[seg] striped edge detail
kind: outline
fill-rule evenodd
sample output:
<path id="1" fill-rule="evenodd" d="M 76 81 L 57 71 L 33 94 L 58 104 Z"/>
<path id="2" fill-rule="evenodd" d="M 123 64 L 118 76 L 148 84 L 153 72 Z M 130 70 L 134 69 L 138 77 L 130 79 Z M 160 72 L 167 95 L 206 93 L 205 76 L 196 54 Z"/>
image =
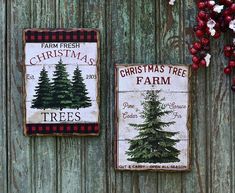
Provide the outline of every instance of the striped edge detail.
<path id="1" fill-rule="evenodd" d="M 57 134 L 72 134 L 70 135 L 77 134 L 98 134 L 99 132 L 99 125 L 98 123 L 95 123 L 91 124 L 26 124 L 26 134 L 29 135 L 33 135 L 42 134 L 40 135 L 47 134 L 52 134 L 50 135 Z"/>

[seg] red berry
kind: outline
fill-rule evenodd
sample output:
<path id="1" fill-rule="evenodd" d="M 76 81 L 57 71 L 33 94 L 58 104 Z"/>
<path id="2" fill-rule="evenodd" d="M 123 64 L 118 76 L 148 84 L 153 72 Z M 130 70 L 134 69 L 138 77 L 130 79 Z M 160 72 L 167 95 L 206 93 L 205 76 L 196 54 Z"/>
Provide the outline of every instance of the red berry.
<path id="1" fill-rule="evenodd" d="M 198 15 L 196 18 L 197 23 L 198 22 L 201 20 Z"/>
<path id="2" fill-rule="evenodd" d="M 220 23 L 218 22 L 217 21 L 214 28 L 216 29 L 220 29 Z"/>
<path id="3" fill-rule="evenodd" d="M 233 3 L 230 7 L 231 10 L 234 14 L 235 10 L 235 3 Z"/>
<path id="4" fill-rule="evenodd" d="M 199 29 L 202 29 L 206 27 L 206 23 L 204 21 L 200 20 L 199 19 L 198 24 Z"/>
<path id="5" fill-rule="evenodd" d="M 196 32 L 196 36 L 199 38 L 203 36 L 204 34 L 205 33 L 201 30 L 197 30 Z"/>
<path id="6" fill-rule="evenodd" d="M 195 48 L 190 48 L 190 52 L 193 56 L 194 55 L 198 52 Z"/>
<path id="7" fill-rule="evenodd" d="M 224 69 L 224 73 L 228 75 L 231 74 L 232 71 L 230 67 L 225 67 Z"/>
<path id="8" fill-rule="evenodd" d="M 230 60 L 228 66 L 232 68 L 235 68 L 235 60 Z"/>
<path id="9" fill-rule="evenodd" d="M 224 55 L 229 58 L 230 57 L 232 56 L 232 53 L 227 51 L 226 52 L 225 50 Z"/>
<path id="10" fill-rule="evenodd" d="M 202 46 L 200 42 L 195 42 L 193 46 L 196 50 L 200 50 Z"/>
<path id="11" fill-rule="evenodd" d="M 207 45 L 209 44 L 209 39 L 207 38 L 202 38 L 201 41 L 202 44 L 206 46 Z"/>
<path id="12" fill-rule="evenodd" d="M 200 61 L 200 60 L 197 56 L 193 56 L 192 59 L 193 63 L 194 63 L 198 64 Z"/>
<path id="13" fill-rule="evenodd" d="M 200 9 L 204 9 L 206 6 L 205 2 L 199 2 L 197 5 L 198 8 Z"/>
<path id="14" fill-rule="evenodd" d="M 218 39 L 221 35 L 221 33 L 217 31 L 213 37 L 216 39 Z"/>
<path id="15" fill-rule="evenodd" d="M 207 14 L 206 13 L 205 11 L 201 11 L 198 13 L 198 17 L 203 20 L 204 19 L 205 19 Z"/>
<path id="16" fill-rule="evenodd" d="M 225 21 L 226 23 L 230 23 L 230 22 L 233 18 L 232 17 L 228 15 L 228 16 L 225 17 Z"/>
<path id="17" fill-rule="evenodd" d="M 198 70 L 199 66 L 198 64 L 193 63 L 192 66 L 193 71 L 194 70 Z"/>
<path id="18" fill-rule="evenodd" d="M 230 15 L 230 11 L 231 10 L 227 9 L 223 11 L 223 16 L 225 17 Z"/>
<path id="19" fill-rule="evenodd" d="M 211 36 L 211 33 L 208 27 L 206 27 L 206 34 L 207 34 Z"/>
<path id="20" fill-rule="evenodd" d="M 200 66 L 205 67 L 206 67 L 206 63 L 205 59 L 202 59 L 200 62 Z"/>
<path id="21" fill-rule="evenodd" d="M 219 0 L 220 5 L 221 4 L 225 4 L 225 0 Z"/>
<path id="22" fill-rule="evenodd" d="M 232 0 L 225 0 L 225 4 L 230 7 L 233 3 Z"/>
<path id="23" fill-rule="evenodd" d="M 228 45 L 224 46 L 224 51 L 227 52 L 225 51 L 231 52 L 233 50 L 231 45 Z"/>
<path id="24" fill-rule="evenodd" d="M 231 57 L 233 53 L 233 47 L 230 45 L 226 45 L 228 46 L 224 46 L 224 55 L 227 57 Z"/>
<path id="25" fill-rule="evenodd" d="M 206 3 L 207 8 L 212 10 L 212 8 L 213 8 L 215 4 L 211 1 L 207 1 L 207 5 Z"/>

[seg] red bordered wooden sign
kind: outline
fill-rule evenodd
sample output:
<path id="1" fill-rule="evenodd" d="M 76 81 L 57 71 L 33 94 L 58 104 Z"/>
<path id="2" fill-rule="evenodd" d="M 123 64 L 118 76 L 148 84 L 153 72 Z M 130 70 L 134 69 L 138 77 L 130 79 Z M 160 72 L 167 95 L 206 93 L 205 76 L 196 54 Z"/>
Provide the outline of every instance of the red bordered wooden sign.
<path id="1" fill-rule="evenodd" d="M 25 59 L 24 66 L 24 89 L 23 93 L 24 99 L 24 131 L 25 135 L 34 136 L 45 136 L 49 135 L 64 136 L 69 136 L 98 135 L 99 133 L 99 43 L 99 32 L 95 29 L 56 29 L 52 30 L 44 29 L 26 29 L 23 34 Z"/>

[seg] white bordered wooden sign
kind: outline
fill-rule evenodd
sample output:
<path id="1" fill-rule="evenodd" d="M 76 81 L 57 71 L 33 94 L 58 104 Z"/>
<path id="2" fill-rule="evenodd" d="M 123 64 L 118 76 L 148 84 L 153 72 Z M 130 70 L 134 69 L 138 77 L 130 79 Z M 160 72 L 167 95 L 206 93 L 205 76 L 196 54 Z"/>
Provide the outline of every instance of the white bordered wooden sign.
<path id="1" fill-rule="evenodd" d="M 190 139 L 191 121 L 190 80 L 191 72 L 189 66 L 181 65 L 165 65 L 142 64 L 138 65 L 116 65 L 115 71 L 116 77 L 116 150 L 115 157 L 117 170 L 142 170 L 165 171 L 186 171 L 190 169 Z"/>

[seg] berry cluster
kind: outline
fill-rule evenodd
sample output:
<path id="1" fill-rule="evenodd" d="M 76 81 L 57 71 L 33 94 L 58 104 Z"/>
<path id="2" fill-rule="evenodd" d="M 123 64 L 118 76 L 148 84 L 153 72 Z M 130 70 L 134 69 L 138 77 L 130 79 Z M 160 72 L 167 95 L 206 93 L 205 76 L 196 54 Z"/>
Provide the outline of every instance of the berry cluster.
<path id="1" fill-rule="evenodd" d="M 232 35 L 234 35 L 235 29 L 235 5 L 234 0 L 218 0 L 218 2 L 211 0 L 198 0 L 197 5 L 199 11 L 196 20 L 197 24 L 194 28 L 195 34 L 199 41 L 194 42 L 190 49 L 190 53 L 192 54 L 192 67 L 195 71 L 200 67 L 204 67 L 209 66 L 210 60 L 211 55 L 209 54 L 210 48 L 210 37 L 211 35 L 214 39 L 218 39 L 221 35 L 221 34 L 231 30 Z M 224 54 L 229 60 L 228 65 L 224 69 L 224 74 L 231 74 L 233 67 L 235 70 L 235 39 L 233 39 L 231 45 L 226 45 L 224 48 Z M 233 78 L 233 83 L 232 90 L 235 91 L 235 78 Z"/>

